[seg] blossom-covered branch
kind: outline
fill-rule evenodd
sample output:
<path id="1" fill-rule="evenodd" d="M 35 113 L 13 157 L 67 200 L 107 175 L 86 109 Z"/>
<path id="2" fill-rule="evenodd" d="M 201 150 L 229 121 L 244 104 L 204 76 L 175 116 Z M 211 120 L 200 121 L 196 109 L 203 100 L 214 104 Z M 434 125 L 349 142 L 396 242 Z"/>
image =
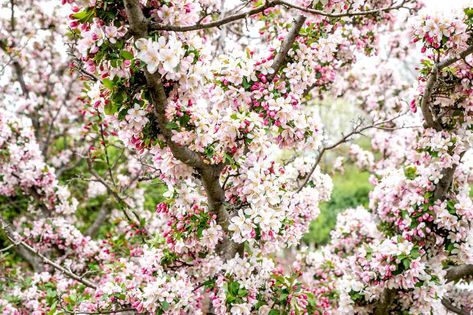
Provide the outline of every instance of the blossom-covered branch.
<path id="1" fill-rule="evenodd" d="M 398 4 L 393 3 L 389 6 L 382 8 L 370 10 L 365 10 L 341 13 L 332 13 L 300 6 L 281 0 L 265 0 L 263 5 L 261 5 L 245 12 L 231 15 L 218 20 L 206 23 L 200 23 L 192 25 L 167 25 L 153 22 L 149 25 L 151 30 L 162 31 L 184 32 L 200 30 L 218 27 L 240 20 L 242 20 L 257 14 L 263 13 L 267 10 L 274 7 L 281 6 L 298 11 L 311 14 L 332 18 L 338 18 L 362 16 L 377 14 L 397 10 L 404 7 L 409 1 L 407 0 L 403 0 Z"/>
<path id="2" fill-rule="evenodd" d="M 75 274 L 51 260 L 42 254 L 37 250 L 28 244 L 17 237 L 9 224 L 2 218 L 0 218 L 1 229 L 6 235 L 13 245 L 19 247 L 23 248 L 35 256 L 40 258 L 42 262 L 49 265 L 63 273 L 69 277 L 83 284 L 88 287 L 96 289 L 97 285 Z"/>

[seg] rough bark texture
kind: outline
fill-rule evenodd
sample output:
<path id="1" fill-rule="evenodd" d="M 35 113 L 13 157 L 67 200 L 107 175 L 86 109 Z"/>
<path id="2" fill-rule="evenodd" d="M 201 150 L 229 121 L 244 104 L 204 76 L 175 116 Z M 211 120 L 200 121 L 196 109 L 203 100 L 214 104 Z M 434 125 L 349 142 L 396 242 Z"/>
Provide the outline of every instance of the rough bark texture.
<path id="1" fill-rule="evenodd" d="M 442 304 L 447 310 L 456 314 L 463 315 L 471 315 L 471 313 L 469 312 L 454 306 L 448 299 L 444 298 L 443 300 L 442 298 Z"/>

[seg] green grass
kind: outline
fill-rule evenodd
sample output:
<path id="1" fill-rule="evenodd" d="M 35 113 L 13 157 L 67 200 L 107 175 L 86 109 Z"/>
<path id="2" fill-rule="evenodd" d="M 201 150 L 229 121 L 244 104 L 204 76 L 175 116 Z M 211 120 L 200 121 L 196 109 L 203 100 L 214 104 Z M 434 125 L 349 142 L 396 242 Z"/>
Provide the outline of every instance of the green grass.
<path id="1" fill-rule="evenodd" d="M 335 227 L 337 214 L 350 207 L 355 207 L 359 205 L 367 206 L 368 202 L 368 194 L 372 187 L 368 182 L 369 172 L 362 172 L 354 166 L 346 166 L 344 174 L 338 174 L 333 177 L 334 186 L 331 199 L 327 202 L 322 203 L 320 206 L 321 213 L 317 219 L 311 222 L 308 233 L 303 237 L 303 241 L 308 244 L 314 244 L 318 246 L 326 244 L 329 240 L 330 236 L 330 231 Z"/>

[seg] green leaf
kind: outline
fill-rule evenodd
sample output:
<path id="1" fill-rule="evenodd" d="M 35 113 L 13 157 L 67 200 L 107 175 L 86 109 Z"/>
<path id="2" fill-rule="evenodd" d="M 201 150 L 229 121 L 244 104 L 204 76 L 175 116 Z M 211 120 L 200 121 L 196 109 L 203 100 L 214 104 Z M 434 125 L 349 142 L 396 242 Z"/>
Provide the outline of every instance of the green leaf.
<path id="1" fill-rule="evenodd" d="M 171 121 L 166 124 L 166 128 L 173 130 L 175 130 L 179 129 L 179 125 L 175 122 L 173 121 Z"/>
<path id="2" fill-rule="evenodd" d="M 109 102 L 105 104 L 104 109 L 104 113 L 107 115 L 113 115 L 116 111 L 116 109 L 113 102 Z"/>
<path id="3" fill-rule="evenodd" d="M 109 79 L 106 78 L 102 80 L 102 84 L 107 88 L 111 90 L 112 89 L 113 89 L 115 85 L 113 81 Z"/>
<path id="4" fill-rule="evenodd" d="M 409 166 L 404 169 L 404 173 L 407 179 L 412 180 L 413 180 L 417 177 L 416 168 L 415 166 Z"/>
<path id="5" fill-rule="evenodd" d="M 162 309 L 165 311 L 168 310 L 170 305 L 169 304 L 167 301 L 163 301 L 162 305 Z"/>
<path id="6" fill-rule="evenodd" d="M 238 295 L 239 286 L 240 286 L 238 282 L 234 281 L 232 281 L 231 283 L 230 281 L 229 288 L 229 292 L 233 294 L 231 295 Z"/>
<path id="7" fill-rule="evenodd" d="M 280 312 L 277 310 L 272 309 L 268 314 L 269 315 L 280 315 Z"/>
<path id="8" fill-rule="evenodd" d="M 78 20 L 82 23 L 86 23 L 92 20 L 93 14 L 94 16 L 94 11 L 92 10 L 85 10 L 76 13 L 72 15 L 72 17 Z"/>
<path id="9" fill-rule="evenodd" d="M 287 299 L 289 295 L 288 293 L 282 293 L 279 298 L 279 301 L 282 302 L 286 302 Z"/>
<path id="10" fill-rule="evenodd" d="M 240 288 L 238 291 L 238 296 L 242 297 L 246 297 L 248 293 L 248 291 L 244 288 Z"/>
<path id="11" fill-rule="evenodd" d="M 405 270 L 409 269 L 410 265 L 410 261 L 407 257 L 406 259 L 403 259 L 402 262 L 403 265 Z"/>
<path id="12" fill-rule="evenodd" d="M 125 108 L 121 110 L 118 115 L 118 118 L 121 122 L 121 120 L 125 119 L 126 115 L 127 115 L 128 109 Z"/>
<path id="13" fill-rule="evenodd" d="M 470 19 L 473 18 L 473 8 L 465 8 L 464 11 L 465 15 Z"/>
<path id="14" fill-rule="evenodd" d="M 184 115 L 179 118 L 179 122 L 182 127 L 184 127 L 188 124 L 190 120 L 190 116 L 186 114 Z"/>
<path id="15" fill-rule="evenodd" d="M 134 57 L 132 53 L 126 50 L 122 50 L 120 53 L 121 57 L 122 57 L 126 60 L 132 60 Z"/>
<path id="16" fill-rule="evenodd" d="M 416 259 L 416 258 L 420 257 L 420 253 L 418 248 L 413 248 L 410 254 L 410 256 L 412 259 Z"/>
<path id="17" fill-rule="evenodd" d="M 452 200 L 448 200 L 447 205 L 447 209 L 450 214 L 455 215 L 456 213 L 455 202 Z"/>
<path id="18" fill-rule="evenodd" d="M 252 85 L 250 81 L 247 81 L 249 80 L 245 77 L 243 77 L 242 85 L 245 90 L 248 90 Z"/>

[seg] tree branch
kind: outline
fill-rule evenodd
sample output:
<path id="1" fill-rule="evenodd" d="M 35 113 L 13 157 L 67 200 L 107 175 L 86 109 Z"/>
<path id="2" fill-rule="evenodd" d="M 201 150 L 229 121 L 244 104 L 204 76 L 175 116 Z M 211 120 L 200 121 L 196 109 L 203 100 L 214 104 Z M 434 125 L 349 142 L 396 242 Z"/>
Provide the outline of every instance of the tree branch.
<path id="1" fill-rule="evenodd" d="M 423 96 L 420 104 L 423 116 L 426 122 L 426 128 L 433 128 L 439 132 L 442 128 L 440 122 L 435 120 L 432 113 L 430 106 L 432 96 L 438 76 L 439 72 L 443 69 L 451 65 L 460 60 L 465 59 L 469 55 L 473 53 L 473 46 L 469 46 L 466 50 L 462 52 L 457 56 L 447 59 L 433 66 L 431 73 L 425 87 Z"/>
<path id="2" fill-rule="evenodd" d="M 448 283 L 449 282 L 455 282 L 461 279 L 468 277 L 473 277 L 473 264 L 468 264 L 466 265 L 462 265 L 449 268 L 445 277 Z"/>
<path id="3" fill-rule="evenodd" d="M 167 97 L 161 79 L 155 74 L 149 73 L 145 68 L 144 71 L 153 106 L 154 112 L 159 129 L 172 153 L 175 158 L 192 167 L 201 175 L 202 181 L 207 195 L 209 211 L 217 214 L 217 220 L 225 232 L 228 232 L 229 218 L 229 214 L 225 208 L 224 204 L 225 198 L 225 193 L 220 184 L 219 177 L 224 165 L 213 165 L 206 163 L 200 155 L 186 147 L 179 145 L 172 140 L 172 131 L 167 127 L 166 112 Z M 138 0 L 124 0 L 126 12 L 130 26 L 130 30 L 135 36 L 135 40 L 147 37 L 147 25 Z M 234 256 L 237 252 L 242 250 L 242 246 L 235 243 L 226 237 L 223 241 L 220 247 L 220 251 L 226 259 Z"/>
<path id="4" fill-rule="evenodd" d="M 393 289 L 384 289 L 380 298 L 375 308 L 374 313 L 376 315 L 384 315 L 389 314 L 388 310 L 394 299 L 396 291 Z"/>
<path id="5" fill-rule="evenodd" d="M 237 14 L 231 15 L 221 19 L 211 22 L 202 24 L 200 23 L 192 25 L 186 26 L 168 25 L 156 23 L 150 23 L 150 30 L 159 30 L 179 32 L 183 32 L 199 30 L 217 27 L 237 21 L 243 19 L 245 19 L 251 16 L 261 13 L 267 9 L 273 7 L 277 6 L 279 1 L 268 1 L 263 5 L 248 11 Z"/>
<path id="6" fill-rule="evenodd" d="M 381 13 L 403 8 L 408 1 L 404 0 L 399 4 L 383 8 L 364 11 L 339 13 L 331 13 L 313 9 L 301 7 L 281 0 L 276 0 L 272 1 L 268 1 L 263 5 L 245 12 L 228 16 L 224 18 L 211 22 L 203 24 L 197 24 L 185 26 L 171 25 L 162 24 L 153 22 L 149 25 L 151 30 L 166 31 L 183 32 L 207 29 L 221 26 L 240 20 L 245 19 L 251 16 L 263 13 L 266 9 L 278 6 L 282 6 L 291 9 L 315 15 L 324 16 L 330 18 L 336 18 L 371 15 Z"/>
<path id="7" fill-rule="evenodd" d="M 87 235 L 93 238 L 95 237 L 103 224 L 109 215 L 111 211 L 112 210 L 108 207 L 106 202 L 103 202 L 97 215 L 97 216 L 92 224 L 88 228 L 85 233 L 85 235 Z"/>
<path id="8" fill-rule="evenodd" d="M 297 17 L 294 24 L 290 30 L 284 41 L 281 46 L 280 50 L 276 56 L 272 65 L 273 74 L 268 75 L 268 81 L 271 82 L 277 74 L 283 63 L 296 38 L 298 34 L 306 19 L 306 17 L 301 15 Z"/>
<path id="9" fill-rule="evenodd" d="M 443 298 L 441 301 L 443 306 L 449 311 L 460 315 L 471 315 L 471 313 L 460 308 L 454 306 L 447 298 Z"/>
<path id="10" fill-rule="evenodd" d="M 404 8 L 404 6 L 409 0 L 403 0 L 397 5 L 392 5 L 387 7 L 376 9 L 363 11 L 351 12 L 348 11 L 343 13 L 330 13 L 319 10 L 312 9 L 301 7 L 285 1 L 274 1 L 288 8 L 291 8 L 303 12 L 326 17 L 333 18 L 351 17 L 358 16 L 374 15 L 375 14 L 387 12 L 399 9 Z"/>
<path id="11" fill-rule="evenodd" d="M 29 95 L 29 91 L 25 82 L 23 74 L 23 70 L 19 62 L 11 56 L 6 45 L 6 44 L 1 41 L 0 42 L 0 49 L 4 51 L 5 53 L 11 57 L 12 61 L 12 65 L 21 88 L 22 92 L 22 94 L 26 97 L 30 96 Z"/>
<path id="12" fill-rule="evenodd" d="M 456 56 L 444 60 L 433 66 L 430 76 L 426 84 L 421 102 L 421 108 L 425 121 L 425 128 L 433 128 L 438 131 L 444 130 L 442 124 L 433 117 L 432 110 L 430 106 L 433 93 L 439 72 L 446 67 L 451 65 L 460 60 L 464 59 L 469 55 L 473 53 L 473 46 L 469 46 L 468 48 Z M 436 186 L 433 197 L 436 199 L 443 199 L 447 193 L 451 185 L 456 168 L 455 166 L 442 170 L 442 177 Z M 455 281 L 467 275 L 471 275 L 473 271 L 472 265 L 467 265 L 463 266 L 455 267 L 448 269 L 446 277 L 447 281 Z M 382 301 L 380 300 L 375 308 L 382 307 Z M 387 290 L 382 293 L 385 294 Z"/>
<path id="13" fill-rule="evenodd" d="M 50 265 L 55 269 L 63 273 L 67 276 L 83 284 L 88 287 L 95 289 L 97 288 L 97 285 L 75 274 L 56 263 L 51 260 L 43 255 L 38 251 L 25 242 L 16 238 L 14 230 L 10 226 L 4 219 L 0 217 L 0 221 L 1 227 L 0 227 L 4 232 L 12 244 L 16 247 L 20 247 L 37 257 L 41 259 L 44 263 Z"/>

